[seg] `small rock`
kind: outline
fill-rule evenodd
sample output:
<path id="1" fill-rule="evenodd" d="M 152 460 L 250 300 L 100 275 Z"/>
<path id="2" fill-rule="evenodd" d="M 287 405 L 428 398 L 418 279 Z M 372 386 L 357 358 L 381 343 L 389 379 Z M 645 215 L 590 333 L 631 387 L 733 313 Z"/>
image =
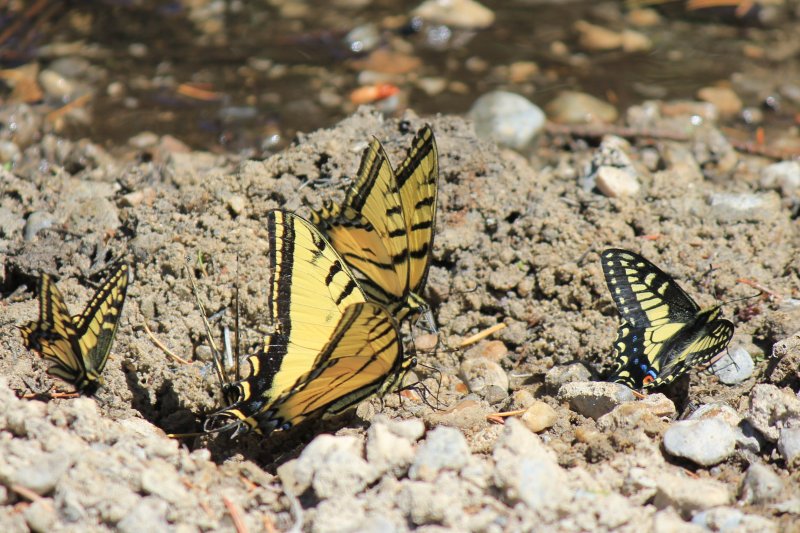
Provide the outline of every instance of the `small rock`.
<path id="1" fill-rule="evenodd" d="M 610 412 L 617 406 L 625 402 L 634 401 L 633 391 L 622 384 L 602 382 L 571 382 L 563 385 L 559 390 L 557 398 L 562 402 L 568 402 L 571 410 L 596 420 L 603 415 Z"/>
<path id="2" fill-rule="evenodd" d="M 720 222 L 760 221 L 766 216 L 780 211 L 780 200 L 772 193 L 755 194 L 751 193 L 711 193 L 708 198 L 708 202 L 716 219 Z"/>
<path id="3" fill-rule="evenodd" d="M 469 446 L 463 434 L 456 429 L 442 426 L 430 431 L 425 440 L 419 447 L 409 471 L 409 478 L 427 481 L 435 479 L 439 472 L 444 469 L 453 470 L 458 470 L 467 464 L 470 456 Z"/>
<path id="4" fill-rule="evenodd" d="M 227 200 L 228 207 L 233 214 L 237 216 L 241 215 L 245 210 L 246 200 L 243 196 L 239 195 L 233 195 Z"/>
<path id="5" fill-rule="evenodd" d="M 420 335 L 414 337 L 414 344 L 415 348 L 418 352 L 427 353 L 431 352 L 435 349 L 439 342 L 439 336 L 434 333 L 429 333 Z"/>
<path id="6" fill-rule="evenodd" d="M 727 485 L 719 481 L 708 479 L 695 479 L 673 474 L 664 473 L 657 477 L 657 489 L 653 503 L 657 508 L 662 509 L 670 506 L 687 516 L 696 511 L 730 504 L 731 498 Z"/>
<path id="7" fill-rule="evenodd" d="M 425 77 L 417 80 L 416 85 L 429 96 L 435 96 L 441 93 L 446 89 L 448 81 L 447 79 L 439 77 Z"/>
<path id="8" fill-rule="evenodd" d="M 792 427 L 790 428 L 783 428 L 780 432 L 777 445 L 779 451 L 786 463 L 787 467 L 794 469 L 797 465 L 800 455 L 800 427 Z"/>
<path id="9" fill-rule="evenodd" d="M 732 427 L 738 426 L 743 417 L 734 409 L 725 403 L 717 402 L 713 402 L 701 406 L 691 413 L 689 420 L 695 420 L 719 418 Z"/>
<path id="10" fill-rule="evenodd" d="M 597 171 L 595 178 L 597 188 L 606 196 L 614 198 L 634 195 L 638 193 L 641 187 L 637 176 L 626 169 L 608 166 L 602 166 Z"/>
<path id="11" fill-rule="evenodd" d="M 335 436 L 322 434 L 316 437 L 305 448 L 298 459 L 285 463 L 278 468 L 278 475 L 286 488 L 297 496 L 311 486 L 318 498 L 323 499 L 345 495 L 353 495 L 361 491 L 378 476 L 377 469 L 366 462 L 362 456 L 362 442 L 353 436 Z"/>
<path id="12" fill-rule="evenodd" d="M 152 496 L 141 499 L 125 517 L 116 525 L 116 529 L 122 533 L 161 532 L 169 531 L 171 527 L 166 518 L 168 507 L 168 503 L 155 497 Z"/>
<path id="13" fill-rule="evenodd" d="M 54 222 L 53 215 L 43 211 L 33 211 L 28 217 L 25 223 L 23 231 L 23 239 L 28 242 L 32 241 L 41 230 L 51 227 Z"/>
<path id="14" fill-rule="evenodd" d="M 508 396 L 508 389 L 509 383 L 507 374 L 498 363 L 482 357 L 477 357 L 463 361 L 460 368 L 460 372 L 470 391 L 477 393 L 484 397 L 490 403 L 495 403 L 504 399 Z"/>
<path id="15" fill-rule="evenodd" d="M 351 52 L 356 53 L 368 52 L 376 48 L 380 41 L 380 33 L 378 27 L 373 23 L 368 23 L 356 27 L 346 34 L 344 39 Z"/>
<path id="16" fill-rule="evenodd" d="M 488 405 L 484 402 L 473 399 L 464 399 L 449 409 L 430 413 L 425 415 L 426 422 L 433 426 L 441 425 L 470 430 L 482 427 L 486 425 L 486 416 L 491 413 Z"/>
<path id="17" fill-rule="evenodd" d="M 783 390 L 773 385 L 767 384 L 757 384 L 752 390 L 749 397 L 749 406 L 746 420 L 770 442 L 777 442 L 782 428 L 786 427 L 788 422 L 793 419 L 797 422 L 800 421 L 800 401 L 791 390 Z"/>
<path id="18" fill-rule="evenodd" d="M 600 26 L 594 25 L 583 20 L 579 20 L 574 23 L 574 28 L 579 34 L 579 43 L 582 48 L 592 51 L 599 51 L 619 49 L 622 45 L 623 39 L 621 34 Z"/>
<path id="19" fill-rule="evenodd" d="M 439 24 L 467 29 L 480 29 L 489 27 L 494 23 L 495 15 L 492 11 L 474 0 L 427 0 L 413 10 L 412 15 L 434 24 Z"/>
<path id="20" fill-rule="evenodd" d="M 134 136 L 128 139 L 128 144 L 136 149 L 143 150 L 155 147 L 159 141 L 159 137 L 156 133 L 145 131 Z"/>
<path id="21" fill-rule="evenodd" d="M 701 512 L 692 517 L 692 523 L 703 527 L 703 531 L 730 532 L 777 533 L 778 529 L 774 522 L 761 516 L 746 514 L 737 509 L 726 507 L 721 507 Z"/>
<path id="22" fill-rule="evenodd" d="M 535 433 L 537 433 L 553 426 L 557 419 L 557 413 L 552 407 L 542 401 L 537 401 L 531 405 L 521 417 L 521 419 L 528 429 Z"/>
<path id="23" fill-rule="evenodd" d="M 73 462 L 68 456 L 61 454 L 54 455 L 44 455 L 33 463 L 29 465 L 19 468 L 14 474 L 15 483 L 20 485 L 40 495 L 46 495 L 53 491 L 59 481 L 64 474 L 71 466 Z"/>
<path id="24" fill-rule="evenodd" d="M 146 187 L 146 188 L 126 194 L 120 199 L 120 205 L 124 207 L 136 207 L 143 204 L 148 205 L 152 205 L 156 198 L 156 190 L 150 187 Z"/>
<path id="25" fill-rule="evenodd" d="M 650 38 L 646 35 L 637 31 L 627 29 L 622 32 L 621 36 L 622 40 L 621 45 L 624 52 L 632 53 L 641 52 L 648 52 L 653 48 L 653 44 Z"/>
<path id="26" fill-rule="evenodd" d="M 618 113 L 615 107 L 592 96 L 584 93 L 572 91 L 563 91 L 546 106 L 547 116 L 553 121 L 565 124 L 578 124 L 609 123 L 613 122 L 618 118 Z"/>
<path id="27" fill-rule="evenodd" d="M 766 167 L 761 171 L 760 182 L 761 187 L 767 189 L 779 189 L 784 197 L 790 197 L 800 186 L 800 162 L 796 161 L 783 161 L 781 162 L 772 164 Z"/>
<path id="28" fill-rule="evenodd" d="M 655 9 L 647 8 L 636 8 L 629 11 L 626 16 L 626 20 L 636 27 L 651 27 L 659 25 L 661 22 L 661 17 Z"/>
<path id="29" fill-rule="evenodd" d="M 736 436 L 732 427 L 722 420 L 716 419 L 690 420 L 675 422 L 664 434 L 663 444 L 666 451 L 671 455 L 688 459 L 701 466 L 712 466 L 725 460 L 734 452 L 736 443 Z"/>
<path id="30" fill-rule="evenodd" d="M 41 137 L 41 131 L 43 115 L 34 111 L 31 107 L 25 104 L 18 104 L 14 105 L 7 105 L 0 107 L 0 140 L 11 141 L 23 150 Z"/>
<path id="31" fill-rule="evenodd" d="M 62 102 L 70 101 L 76 92 L 76 87 L 74 83 L 58 73 L 49 69 L 45 69 L 40 72 L 39 77 L 39 82 L 42 88 L 48 96 Z"/>
<path id="32" fill-rule="evenodd" d="M 24 509 L 23 514 L 28 525 L 33 532 L 38 533 L 46 533 L 51 532 L 58 519 L 58 516 L 55 510 L 53 501 L 49 499 L 40 499 L 33 502 Z"/>
<path id="33" fill-rule="evenodd" d="M 537 63 L 529 61 L 518 61 L 509 65 L 508 70 L 508 78 L 510 82 L 518 84 L 529 81 L 541 71 Z"/>
<path id="34" fill-rule="evenodd" d="M 784 484 L 780 477 L 767 466 L 759 463 L 755 463 L 750 465 L 743 479 L 740 490 L 740 498 L 744 503 L 756 505 L 775 501 L 781 496 L 784 489 Z"/>
<path id="35" fill-rule="evenodd" d="M 747 350 L 739 346 L 730 350 L 713 364 L 710 367 L 711 372 L 717 376 L 722 383 L 729 385 L 736 385 L 748 379 L 753 373 L 755 366 L 754 362 Z"/>
<path id="36" fill-rule="evenodd" d="M 743 105 L 742 101 L 732 89 L 725 87 L 706 87 L 698 90 L 698 98 L 714 105 L 722 117 L 731 117 L 737 115 L 742 111 Z"/>
<path id="37" fill-rule="evenodd" d="M 564 383 L 577 382 L 585 382 L 590 380 L 591 374 L 587 368 L 581 363 L 571 363 L 573 364 L 555 366 L 545 373 L 545 384 L 549 392 L 556 393 Z"/>
<path id="38" fill-rule="evenodd" d="M 366 448 L 367 460 L 382 473 L 389 471 L 398 477 L 404 475 L 414 456 L 414 439 L 407 439 L 392 430 L 393 424 L 382 418 L 376 418 L 367 433 L 367 443 Z M 422 430 L 417 438 L 424 432 L 424 426 L 421 421 L 411 420 L 399 423 L 415 422 L 413 433 L 417 433 L 420 425 Z M 400 433 L 407 433 L 402 428 Z"/>
<path id="39" fill-rule="evenodd" d="M 520 150 L 527 146 L 542 129 L 545 123 L 545 116 L 541 109 L 522 96 L 513 93 L 502 91 L 494 91 L 483 95 L 475 101 L 469 113 L 470 119 L 474 122 L 476 134 L 480 137 L 490 139 L 504 146 L 514 149 Z"/>
<path id="40" fill-rule="evenodd" d="M 9 164 L 13 167 L 20 161 L 22 154 L 18 146 L 14 142 L 8 141 L 0 141 L 0 165 L 5 164 Z"/>
<path id="41" fill-rule="evenodd" d="M 189 494 L 186 488 L 182 483 L 177 473 L 169 467 L 167 463 L 161 464 L 155 462 L 141 473 L 140 483 L 141 489 L 144 493 L 154 495 L 174 505 L 186 500 Z"/>

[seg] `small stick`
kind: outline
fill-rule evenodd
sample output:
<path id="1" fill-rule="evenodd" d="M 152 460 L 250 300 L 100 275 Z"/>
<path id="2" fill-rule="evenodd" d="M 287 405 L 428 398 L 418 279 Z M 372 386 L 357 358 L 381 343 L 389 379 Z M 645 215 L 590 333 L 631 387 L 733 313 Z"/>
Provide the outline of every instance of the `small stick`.
<path id="1" fill-rule="evenodd" d="M 222 498 L 225 506 L 227 509 L 230 515 L 237 533 L 247 533 L 248 531 L 247 527 L 243 520 L 241 513 L 234 503 L 226 497 L 224 495 Z"/>
<path id="2" fill-rule="evenodd" d="M 464 340 L 459 344 L 459 348 L 463 348 L 469 345 L 476 343 L 485 338 L 507 327 L 507 324 L 503 323 L 499 323 L 471 336 Z"/>
<path id="3" fill-rule="evenodd" d="M 147 334 L 150 338 L 153 343 L 165 353 L 172 358 L 178 362 L 183 364 L 190 365 L 191 362 L 175 354 L 156 338 L 147 325 L 145 320 L 143 320 L 142 324 Z"/>
<path id="4" fill-rule="evenodd" d="M 521 415 L 525 413 L 528 409 L 521 409 L 517 410 L 504 412 L 499 412 L 493 413 L 486 415 L 486 419 L 491 422 L 499 424 L 504 424 L 504 418 L 514 416 Z"/>
<path id="5" fill-rule="evenodd" d="M 740 278 L 736 280 L 738 283 L 742 283 L 752 287 L 760 291 L 777 300 L 781 300 L 784 298 L 782 296 L 755 281 L 745 278 Z"/>
<path id="6" fill-rule="evenodd" d="M 46 120 L 50 122 L 56 121 L 72 109 L 74 108 L 83 106 L 89 100 L 92 95 L 88 93 L 74 99 L 63 106 L 46 114 Z"/>

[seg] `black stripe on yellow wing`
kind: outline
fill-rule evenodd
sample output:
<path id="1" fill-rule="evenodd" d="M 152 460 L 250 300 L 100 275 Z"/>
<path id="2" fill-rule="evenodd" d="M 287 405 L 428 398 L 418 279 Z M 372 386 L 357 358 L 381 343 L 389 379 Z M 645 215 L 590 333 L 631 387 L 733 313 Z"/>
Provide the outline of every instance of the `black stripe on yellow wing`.
<path id="1" fill-rule="evenodd" d="M 366 302 L 350 305 L 340 320 L 333 335 L 321 352 L 312 370 L 299 378 L 291 390 L 283 394 L 267 409 L 257 416 L 259 427 L 285 429 L 301 422 L 310 416 L 322 412 L 329 414 L 340 413 L 354 406 L 372 394 L 385 391 L 385 386 L 396 381 L 410 365 L 410 361 L 404 361 L 395 323 L 389 312 L 377 304 Z"/>
<path id="2" fill-rule="evenodd" d="M 130 274 L 128 265 L 121 261 L 110 268 L 107 276 L 80 316 L 70 316 L 61 294 L 49 276 L 45 274 L 39 280 L 40 318 L 22 327 L 23 340 L 28 348 L 40 352 L 43 357 L 53 363 L 47 372 L 72 384 L 78 390 L 92 395 L 103 382 L 101 374 L 106 364 L 117 328 L 124 303 Z"/>
<path id="3" fill-rule="evenodd" d="M 674 280 L 640 255 L 626 250 L 610 249 L 601 254 L 602 265 L 608 287 L 623 319 L 615 342 L 616 366 L 608 381 L 619 382 L 636 389 L 657 387 L 671 382 L 692 367 L 706 362 L 726 347 L 733 333 L 733 323 L 720 318 L 720 307 L 701 310 Z"/>
<path id="4" fill-rule="evenodd" d="M 272 297 L 270 311 L 276 332 L 266 338 L 264 348 L 248 359 L 251 369 L 250 376 L 236 383 L 238 401 L 212 416 L 212 420 L 230 419 L 266 433 L 278 427 L 288 427 L 321 410 L 344 407 L 344 403 L 353 404 L 377 390 L 375 384 L 384 380 L 403 361 L 396 326 L 389 312 L 377 303 L 368 303 L 366 295 L 348 267 L 326 239 L 311 223 L 293 213 L 272 210 L 267 216 L 270 251 Z M 325 395 L 317 386 L 325 382 Z"/>
<path id="5" fill-rule="evenodd" d="M 436 204 L 436 190 L 438 178 L 438 158 L 432 130 L 426 125 L 416 136 L 406 157 L 399 167 L 399 176 L 392 168 L 387 155 L 380 142 L 374 139 L 364 152 L 356 180 L 347 192 L 344 202 L 339 206 L 326 205 L 319 211 L 312 213 L 312 219 L 328 237 L 333 245 L 347 263 L 363 276 L 362 285 L 370 298 L 388 307 L 400 321 L 410 312 L 419 313 L 424 302 L 417 294 L 423 290 L 430 261 Z"/>

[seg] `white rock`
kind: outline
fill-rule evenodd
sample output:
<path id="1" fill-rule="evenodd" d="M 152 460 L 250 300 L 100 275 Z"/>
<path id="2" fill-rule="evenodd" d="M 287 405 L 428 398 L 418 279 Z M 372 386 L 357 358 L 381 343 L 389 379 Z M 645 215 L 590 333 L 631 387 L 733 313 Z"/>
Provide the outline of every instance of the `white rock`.
<path id="1" fill-rule="evenodd" d="M 637 176 L 626 169 L 608 166 L 604 166 L 597 169 L 596 180 L 596 187 L 606 196 L 614 198 L 634 195 L 638 193 L 641 187 Z"/>
<path id="2" fill-rule="evenodd" d="M 441 426 L 428 433 L 426 439 L 419 447 L 409 471 L 409 478 L 429 481 L 435 478 L 442 469 L 457 470 L 466 465 L 470 456 L 469 446 L 463 434 L 455 428 Z"/>
<path id="3" fill-rule="evenodd" d="M 688 459 L 701 466 L 712 466 L 725 460 L 733 453 L 736 443 L 736 436 L 732 427 L 724 421 L 718 418 L 713 419 L 689 420 L 676 422 L 665 432 L 663 441 L 665 450 L 671 455 Z"/>
<path id="4" fill-rule="evenodd" d="M 800 427 L 792 427 L 790 428 L 783 428 L 780 432 L 777 445 L 780 453 L 783 457 L 788 467 L 793 469 L 797 467 L 800 459 Z"/>
<path id="5" fill-rule="evenodd" d="M 494 23 L 495 15 L 492 11 L 474 0 L 427 0 L 413 11 L 412 15 L 432 23 L 445 25 L 468 29 L 479 29 L 489 27 Z"/>
<path id="6" fill-rule="evenodd" d="M 729 385 L 739 384 L 749 378 L 753 373 L 755 366 L 754 362 L 747 350 L 740 346 L 737 346 L 727 352 L 710 367 L 711 372 L 717 376 L 722 383 Z"/>
<path id="7" fill-rule="evenodd" d="M 464 360 L 460 368 L 460 373 L 471 392 L 477 393 L 484 397 L 490 403 L 495 403 L 506 398 L 508 394 L 509 381 L 507 374 L 499 364 L 484 357 L 476 357 Z"/>
<path id="8" fill-rule="evenodd" d="M 766 167 L 761 171 L 760 184 L 762 188 L 780 190 L 783 196 L 789 196 L 800 187 L 800 162 L 796 161 L 782 161 L 784 162 L 775 163 Z"/>
<path id="9" fill-rule="evenodd" d="M 504 91 L 494 91 L 483 95 L 475 101 L 469 113 L 470 119 L 474 122 L 475 132 L 479 137 L 493 140 L 500 145 L 519 150 L 527 146 L 542 129 L 545 123 L 545 116 L 542 110 L 524 97 L 517 94 Z"/>
<path id="10" fill-rule="evenodd" d="M 776 501 L 781 495 L 784 489 L 784 485 L 781 479 L 769 466 L 758 463 L 752 463 L 748 469 L 742 482 L 740 493 L 740 500 L 749 504 L 761 504 Z"/>
<path id="11" fill-rule="evenodd" d="M 712 508 L 729 504 L 731 500 L 731 495 L 726 484 L 715 480 L 707 479 L 695 479 L 673 474 L 660 474 L 657 479 L 657 491 L 653 503 L 659 509 L 671 506 L 683 513 L 690 513 L 694 511 Z"/>
<path id="12" fill-rule="evenodd" d="M 585 416 L 597 419 L 607 413 L 611 412 L 614 408 L 622 403 L 634 400 L 634 395 L 630 388 L 620 384 L 604 382 L 571 382 L 563 385 L 559 390 L 557 397 L 559 401 L 569 402 L 570 409 Z"/>
<path id="13" fill-rule="evenodd" d="M 767 439 L 771 442 L 777 442 L 781 429 L 788 426 L 791 419 L 796 423 L 800 422 L 800 400 L 789 390 L 783 390 L 774 385 L 768 384 L 758 384 L 752 389 L 749 399 L 749 408 L 746 417 L 747 421 Z"/>

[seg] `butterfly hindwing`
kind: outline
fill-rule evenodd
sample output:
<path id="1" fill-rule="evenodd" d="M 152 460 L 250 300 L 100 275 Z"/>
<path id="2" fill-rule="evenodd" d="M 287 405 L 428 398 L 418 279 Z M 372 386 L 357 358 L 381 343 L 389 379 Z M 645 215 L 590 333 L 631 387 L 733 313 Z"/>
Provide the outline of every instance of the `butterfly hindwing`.
<path id="1" fill-rule="evenodd" d="M 609 249 L 601 254 L 602 266 L 609 290 L 623 319 L 615 342 L 616 366 L 609 380 L 623 383 L 633 388 L 653 387 L 668 384 L 692 367 L 706 362 L 726 347 L 733 334 L 733 324 L 719 317 L 719 306 L 701 310 L 695 302 L 673 279 L 643 257 L 627 250 Z"/>
<path id="2" fill-rule="evenodd" d="M 230 419 L 266 433 L 277 428 L 287 429 L 317 412 L 349 407 L 375 391 L 383 390 L 382 385 L 390 382 L 404 362 L 395 323 L 390 313 L 378 303 L 371 303 L 347 265 L 319 230 L 306 220 L 292 213 L 276 210 L 267 214 L 270 252 L 272 298 L 270 312 L 276 332 L 266 337 L 262 350 L 248 358 L 251 369 L 250 375 L 237 383 L 238 401 L 214 415 L 215 418 Z"/>
<path id="3" fill-rule="evenodd" d="M 38 320 L 22 326 L 21 331 L 26 347 L 40 352 L 44 358 L 53 363 L 47 373 L 73 384 L 77 390 L 91 394 L 102 384 L 102 373 L 107 361 L 123 307 L 129 279 L 129 268 L 126 263 L 120 262 L 111 267 L 107 276 L 80 316 L 71 317 L 61 294 L 50 276 L 42 274 L 38 286 L 40 315 Z"/>
<path id="4" fill-rule="evenodd" d="M 382 145 L 374 139 L 364 152 L 357 176 L 340 206 L 325 205 L 321 210 L 312 213 L 312 219 L 329 238 L 331 242 L 347 263 L 363 276 L 362 285 L 371 299 L 387 307 L 400 321 L 409 313 L 421 312 L 426 305 L 419 295 L 424 288 L 430 261 L 433 242 L 438 178 L 438 155 L 432 129 L 426 125 L 416 135 L 406 157 L 395 172 Z"/>

